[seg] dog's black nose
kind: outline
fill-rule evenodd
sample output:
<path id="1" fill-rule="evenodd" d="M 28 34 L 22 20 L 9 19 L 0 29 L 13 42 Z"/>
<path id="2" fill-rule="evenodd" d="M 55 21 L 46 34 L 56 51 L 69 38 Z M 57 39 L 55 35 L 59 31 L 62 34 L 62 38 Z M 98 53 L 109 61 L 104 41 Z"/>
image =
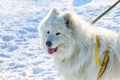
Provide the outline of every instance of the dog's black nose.
<path id="1" fill-rule="evenodd" d="M 52 44 L 50 41 L 47 41 L 46 44 L 49 48 Z"/>

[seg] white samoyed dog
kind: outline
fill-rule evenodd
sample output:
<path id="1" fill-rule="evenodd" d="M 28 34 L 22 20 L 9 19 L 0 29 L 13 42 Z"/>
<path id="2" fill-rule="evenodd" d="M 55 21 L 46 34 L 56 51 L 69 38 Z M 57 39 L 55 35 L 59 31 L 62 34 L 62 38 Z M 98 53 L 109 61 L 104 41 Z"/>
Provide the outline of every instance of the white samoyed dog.
<path id="1" fill-rule="evenodd" d="M 53 56 L 54 62 L 55 65 L 61 75 L 63 75 L 64 79 L 67 80 L 120 80 L 120 38 L 119 34 L 113 31 L 108 30 L 103 28 L 98 27 L 94 27 L 90 24 L 89 24 L 75 14 L 70 12 L 65 11 L 63 12 L 57 9 L 54 9 L 41 21 L 39 29 L 42 36 L 42 41 L 44 50 L 48 53 Z M 98 62 L 96 63 L 96 56 L 97 52 L 95 51 L 98 51 L 99 62 Z M 97 63 L 99 63 L 100 62 L 103 66 L 104 67 L 101 67 L 97 66 Z M 105 62 L 104 57 L 107 57 L 108 58 L 105 58 L 107 62 Z M 100 75 L 100 74 L 102 75 L 98 78 L 97 76 Z M 105 52 L 106 49 L 109 52 Z M 105 55 L 107 53 L 109 54 L 106 56 Z M 99 43 L 96 42 L 99 40 Z M 99 38 L 98 40 L 95 38 Z"/>

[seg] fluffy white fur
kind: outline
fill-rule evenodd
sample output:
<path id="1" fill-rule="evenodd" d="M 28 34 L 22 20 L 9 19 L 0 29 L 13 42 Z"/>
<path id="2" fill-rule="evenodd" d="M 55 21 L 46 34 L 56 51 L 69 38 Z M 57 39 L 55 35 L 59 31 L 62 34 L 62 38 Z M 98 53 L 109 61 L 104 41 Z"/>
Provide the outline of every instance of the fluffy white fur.
<path id="1" fill-rule="evenodd" d="M 52 48 L 58 47 L 56 52 L 52 54 L 53 57 L 55 62 L 55 66 L 56 66 L 60 74 L 63 75 L 65 80 L 97 80 L 97 75 L 100 69 L 96 64 L 95 61 L 95 37 L 96 35 L 100 37 L 100 41 L 99 52 L 101 63 L 102 61 L 104 56 L 104 52 L 106 48 L 107 44 L 108 46 L 108 50 L 110 51 L 109 56 L 109 61 L 106 69 L 100 80 L 120 80 L 120 36 L 118 33 L 102 28 L 98 27 L 94 27 L 91 25 L 87 23 L 75 14 L 70 12 L 62 12 L 56 9 L 53 9 L 48 15 L 48 16 L 44 18 L 42 22 L 40 24 L 40 32 L 42 35 L 42 41 L 44 48 L 45 51 L 48 51 L 48 47 L 46 45 L 46 41 L 50 40 L 52 43 L 51 49 Z M 57 35 L 55 34 L 59 32 L 61 34 Z M 49 34 L 47 33 L 49 30 Z"/>

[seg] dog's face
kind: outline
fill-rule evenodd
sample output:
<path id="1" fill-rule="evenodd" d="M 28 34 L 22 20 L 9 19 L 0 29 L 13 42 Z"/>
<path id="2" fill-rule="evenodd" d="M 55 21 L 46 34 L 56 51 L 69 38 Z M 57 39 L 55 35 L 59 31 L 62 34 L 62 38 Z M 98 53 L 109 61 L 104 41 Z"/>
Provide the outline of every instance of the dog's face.
<path id="1" fill-rule="evenodd" d="M 74 42 L 72 31 L 70 27 L 71 26 L 70 24 L 70 20 L 67 19 L 70 19 L 66 17 L 71 17 L 66 14 L 67 15 L 61 15 L 61 11 L 60 13 L 57 9 L 53 9 L 55 10 L 52 10 L 48 16 L 41 22 L 40 27 L 41 31 L 40 29 L 42 36 L 42 42 L 44 46 L 45 51 L 46 51 L 50 54 L 55 55 L 59 55 L 61 57 L 67 57 L 71 56 L 72 52 L 72 50 L 71 46 L 73 46 Z"/>

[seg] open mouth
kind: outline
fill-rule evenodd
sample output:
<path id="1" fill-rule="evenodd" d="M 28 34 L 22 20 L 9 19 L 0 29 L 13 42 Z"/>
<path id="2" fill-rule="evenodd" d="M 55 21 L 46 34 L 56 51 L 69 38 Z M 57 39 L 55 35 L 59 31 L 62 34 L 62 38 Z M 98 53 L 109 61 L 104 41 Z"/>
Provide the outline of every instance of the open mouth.
<path id="1" fill-rule="evenodd" d="M 48 48 L 48 53 L 51 54 L 55 53 L 56 52 L 58 47 L 54 48 Z"/>

